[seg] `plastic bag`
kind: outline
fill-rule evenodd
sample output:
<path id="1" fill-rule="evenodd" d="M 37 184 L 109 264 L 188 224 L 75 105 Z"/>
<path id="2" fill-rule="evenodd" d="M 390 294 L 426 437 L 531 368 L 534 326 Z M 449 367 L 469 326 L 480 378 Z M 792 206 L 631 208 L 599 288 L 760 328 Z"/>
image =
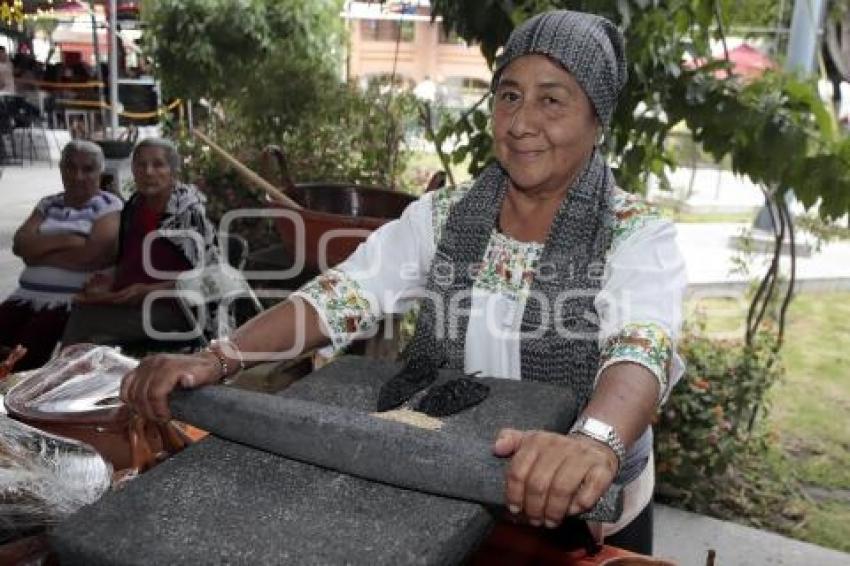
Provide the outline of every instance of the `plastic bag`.
<path id="1" fill-rule="evenodd" d="M 67 348 L 56 358 L 52 360 L 28 378 L 22 381 L 9 392 L 9 396 L 26 400 L 25 407 L 44 413 L 79 413 L 121 406 L 121 402 L 118 397 L 122 377 L 138 365 L 138 360 L 122 355 L 118 349 L 88 344 L 82 344 Z"/>
<path id="2" fill-rule="evenodd" d="M 40 369 L 29 371 L 5 396 L 4 403 L 9 415 L 20 421 L 51 433 L 76 439 L 94 447 L 117 470 L 133 469 L 139 472 L 146 470 L 185 447 L 192 439 L 174 423 L 149 422 L 134 414 L 118 397 L 123 376 L 138 366 L 138 361 L 124 355 L 116 348 L 86 344 L 71 345 Z"/>
<path id="3" fill-rule="evenodd" d="M 64 519 L 81 507 L 97 500 L 111 486 L 112 468 L 95 450 L 83 443 L 49 434 L 13 420 L 5 416 L 0 416 L 0 542 Z"/>

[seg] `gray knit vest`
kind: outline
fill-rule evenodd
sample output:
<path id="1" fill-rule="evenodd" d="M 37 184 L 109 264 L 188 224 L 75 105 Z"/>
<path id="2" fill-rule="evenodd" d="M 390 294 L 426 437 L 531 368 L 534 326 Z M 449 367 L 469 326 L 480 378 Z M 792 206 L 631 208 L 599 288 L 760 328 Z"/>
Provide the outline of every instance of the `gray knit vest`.
<path id="1" fill-rule="evenodd" d="M 569 386 L 576 396 L 579 408 L 583 408 L 591 395 L 599 365 L 598 334 L 599 326 L 594 307 L 594 300 L 601 286 L 606 253 L 612 238 L 613 212 L 610 207 L 610 194 L 614 187 L 613 176 L 596 150 L 561 204 L 550 229 L 524 309 L 521 325 L 521 378 Z M 464 366 L 464 345 L 471 304 L 471 291 L 477 266 L 481 264 L 507 189 L 507 175 L 497 163 L 484 170 L 469 191 L 451 210 L 430 269 L 415 334 L 406 354 L 407 359 L 424 356 L 441 361 L 448 367 L 462 370 Z"/>

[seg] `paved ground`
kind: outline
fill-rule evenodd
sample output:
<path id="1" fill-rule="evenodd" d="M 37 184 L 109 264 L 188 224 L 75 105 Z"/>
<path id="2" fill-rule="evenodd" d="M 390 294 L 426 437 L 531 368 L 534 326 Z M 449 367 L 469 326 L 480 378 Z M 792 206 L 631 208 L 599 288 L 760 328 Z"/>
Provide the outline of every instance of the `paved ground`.
<path id="1" fill-rule="evenodd" d="M 837 552 L 765 532 L 659 505 L 656 516 L 656 552 L 659 556 L 671 558 L 686 566 L 702 566 L 709 548 L 717 551 L 717 566 L 804 565 L 833 566 L 850 565 L 850 555 Z M 15 230 L 42 196 L 62 190 L 58 169 L 42 162 L 21 167 L 5 167 L 0 182 L 0 298 L 14 289 L 22 264 L 11 252 L 11 241 Z M 743 288 L 747 277 L 730 274 L 731 258 L 736 252 L 728 246 L 728 239 L 738 234 L 745 225 L 723 224 L 679 224 L 679 242 L 688 261 L 688 273 L 692 291 L 716 294 L 733 293 Z M 810 290 L 830 288 L 850 290 L 850 243 L 829 245 L 811 257 L 800 259 L 799 276 Z"/>
<path id="2" fill-rule="evenodd" d="M 43 162 L 31 165 L 3 167 L 2 177 L 0 177 L 0 297 L 5 297 L 16 287 L 18 275 L 24 264 L 11 253 L 12 239 L 17 228 L 29 215 L 40 198 L 62 190 L 60 175 L 57 166 L 50 168 Z"/>
<path id="3" fill-rule="evenodd" d="M 732 272 L 733 258 L 742 254 L 739 249 L 729 244 L 750 227 L 746 224 L 697 223 L 677 225 L 679 244 L 686 258 L 690 293 L 733 293 L 743 291 L 754 276 L 764 272 L 772 255 L 767 253 L 753 253 L 750 257 L 751 276 Z M 812 254 L 808 257 L 797 255 L 798 291 L 850 290 L 850 242 L 823 244 L 819 250 L 816 241 L 810 236 L 803 234 L 798 239 L 798 244 L 809 245 Z M 758 242 L 773 246 L 765 237 L 754 235 Z M 786 274 L 790 258 L 786 253 L 782 261 Z"/>
<path id="4" fill-rule="evenodd" d="M 748 212 L 756 210 L 762 206 L 764 199 L 762 191 L 746 178 L 735 175 L 731 172 L 708 167 L 701 167 L 694 170 L 684 167 L 666 171 L 672 191 L 660 191 L 657 186 L 651 188 L 650 197 L 660 199 L 671 199 L 681 201 L 687 201 L 683 208 L 687 211 L 700 212 L 720 212 L 727 213 Z"/>
<path id="5" fill-rule="evenodd" d="M 844 553 L 791 539 L 772 533 L 700 515 L 657 504 L 655 508 L 655 545 L 654 554 L 659 557 L 668 558 L 683 566 L 705 566 L 708 551 L 713 548 L 716 553 L 716 566 L 850 566 L 850 554 Z"/>

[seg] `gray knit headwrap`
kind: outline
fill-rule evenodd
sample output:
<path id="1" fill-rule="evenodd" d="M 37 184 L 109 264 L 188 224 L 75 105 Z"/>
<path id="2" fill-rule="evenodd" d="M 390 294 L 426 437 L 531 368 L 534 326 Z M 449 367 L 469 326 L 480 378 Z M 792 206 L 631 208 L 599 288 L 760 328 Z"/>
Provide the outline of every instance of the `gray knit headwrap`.
<path id="1" fill-rule="evenodd" d="M 554 10 L 537 15 L 524 22 L 512 32 L 502 54 L 497 58 L 492 85 L 493 90 L 497 86 L 502 72 L 509 63 L 520 56 L 532 54 L 546 55 L 561 64 L 579 83 L 595 108 L 598 117 L 605 128 L 609 126 L 619 95 L 627 80 L 627 75 L 623 36 L 612 22 L 602 17 L 590 14 L 565 10 Z"/>

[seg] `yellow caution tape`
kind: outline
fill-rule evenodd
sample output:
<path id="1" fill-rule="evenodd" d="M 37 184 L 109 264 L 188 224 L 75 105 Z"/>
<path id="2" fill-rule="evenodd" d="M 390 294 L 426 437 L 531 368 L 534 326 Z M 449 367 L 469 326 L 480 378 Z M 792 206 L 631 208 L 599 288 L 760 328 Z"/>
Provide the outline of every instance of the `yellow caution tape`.
<path id="1" fill-rule="evenodd" d="M 182 99 L 176 99 L 171 103 L 156 110 L 147 112 L 141 112 L 119 111 L 118 115 L 131 119 L 143 119 L 154 118 L 173 110 L 182 104 Z M 76 107 L 111 110 L 111 105 L 104 102 L 89 100 L 57 99 L 56 102 L 69 107 Z"/>
<path id="2" fill-rule="evenodd" d="M 109 108 L 111 107 L 107 104 L 99 101 L 91 100 L 59 99 L 55 102 L 64 106 L 70 106 L 86 108 Z"/>
<path id="3" fill-rule="evenodd" d="M 104 86 L 104 83 L 99 81 L 92 81 L 77 83 L 54 82 L 29 79 L 17 78 L 15 82 L 29 84 L 50 89 L 76 89 L 99 88 Z"/>
<path id="4" fill-rule="evenodd" d="M 119 112 L 120 115 L 132 119 L 143 119 L 155 117 L 164 114 L 177 108 L 182 104 L 182 99 L 177 99 L 169 104 L 154 111 L 146 112 L 135 112 L 123 111 Z"/>

